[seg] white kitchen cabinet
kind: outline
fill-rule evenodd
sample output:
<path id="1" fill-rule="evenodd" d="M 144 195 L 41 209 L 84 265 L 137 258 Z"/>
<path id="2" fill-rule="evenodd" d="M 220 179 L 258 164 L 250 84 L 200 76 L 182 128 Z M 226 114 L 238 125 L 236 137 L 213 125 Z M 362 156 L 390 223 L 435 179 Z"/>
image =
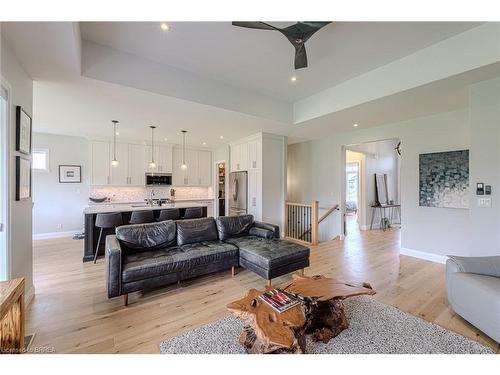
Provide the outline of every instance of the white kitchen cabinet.
<path id="1" fill-rule="evenodd" d="M 146 171 L 150 172 L 165 173 L 172 173 L 172 148 L 169 146 L 165 146 L 155 145 L 154 150 L 154 160 L 156 165 L 155 168 L 150 168 L 151 156 L 151 146 L 149 145 L 145 147 L 145 161 Z"/>
<path id="2" fill-rule="evenodd" d="M 248 172 L 248 201 L 247 212 L 253 215 L 255 220 L 262 221 L 262 170 L 252 170 Z"/>
<path id="3" fill-rule="evenodd" d="M 183 153 L 182 152 L 182 148 L 178 147 L 174 147 L 173 156 L 173 185 L 178 186 L 185 185 L 185 180 L 186 172 L 181 169 Z"/>
<path id="4" fill-rule="evenodd" d="M 110 167 L 110 179 L 109 184 L 114 185 L 127 185 L 129 181 L 129 144 L 117 143 L 116 146 L 116 157 L 119 163 L 115 166 L 111 165 L 111 162 L 109 163 Z M 112 160 L 114 156 L 113 149 L 113 144 L 110 144 L 110 159 Z"/>
<path id="5" fill-rule="evenodd" d="M 230 150 L 231 154 L 230 156 L 231 158 L 231 172 L 238 171 L 244 171 L 248 170 L 248 152 L 249 150 L 247 141 L 243 143 L 240 143 L 232 145 Z"/>
<path id="6" fill-rule="evenodd" d="M 248 142 L 248 170 L 257 170 L 262 168 L 262 140 L 260 139 L 255 139 Z"/>
<path id="7" fill-rule="evenodd" d="M 96 141 L 91 143 L 91 185 L 106 185 L 110 183 L 110 146 L 109 142 L 104 142 Z"/>
<path id="8" fill-rule="evenodd" d="M 199 170 L 198 151 L 187 149 L 186 152 L 186 160 L 187 168 L 185 178 L 185 185 L 194 186 L 199 185 Z"/>
<path id="9" fill-rule="evenodd" d="M 131 185 L 144 185 L 145 181 L 145 173 L 147 169 L 145 169 L 145 148 L 143 145 L 129 144 L 129 161 L 128 184 Z"/>
<path id="10" fill-rule="evenodd" d="M 256 220 L 261 220 L 281 225 L 282 226 L 284 222 L 284 203 L 286 195 L 286 137 L 265 133 L 259 133 L 237 141 L 230 145 L 230 164 L 231 172 L 242 171 L 248 171 L 248 199 L 247 212 L 255 217 Z"/>
<path id="11" fill-rule="evenodd" d="M 211 151 L 198 151 L 198 184 L 201 186 L 209 186 L 212 184 L 211 177 L 212 162 L 211 161 Z"/>
<path id="12" fill-rule="evenodd" d="M 182 170 L 181 167 L 183 160 L 182 147 L 175 147 L 173 153 L 174 157 L 173 168 L 173 184 L 177 186 L 211 186 L 211 151 L 202 150 L 186 149 L 185 156 L 185 161 L 187 166 L 187 170 Z"/>

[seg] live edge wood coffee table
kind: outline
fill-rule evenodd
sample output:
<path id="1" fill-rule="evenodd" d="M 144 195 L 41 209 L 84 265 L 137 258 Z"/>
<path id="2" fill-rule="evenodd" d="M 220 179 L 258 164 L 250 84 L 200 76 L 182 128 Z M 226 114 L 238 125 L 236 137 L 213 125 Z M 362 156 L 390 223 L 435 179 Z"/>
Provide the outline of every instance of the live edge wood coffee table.
<path id="1" fill-rule="evenodd" d="M 246 349 L 248 353 L 258 353 L 262 354 L 273 353 L 305 353 L 305 333 L 312 333 L 313 341 L 327 342 L 349 326 L 345 314 L 342 300 L 356 295 L 372 295 L 376 293 L 368 283 L 346 283 L 322 276 L 309 277 L 294 275 L 294 280 L 277 288 L 301 296 L 302 303 L 286 311 L 279 313 L 258 297 L 265 292 L 251 289 L 245 298 L 235 301 L 227 305 L 228 310 L 245 321 L 245 325 L 240 336 L 240 342 Z"/>

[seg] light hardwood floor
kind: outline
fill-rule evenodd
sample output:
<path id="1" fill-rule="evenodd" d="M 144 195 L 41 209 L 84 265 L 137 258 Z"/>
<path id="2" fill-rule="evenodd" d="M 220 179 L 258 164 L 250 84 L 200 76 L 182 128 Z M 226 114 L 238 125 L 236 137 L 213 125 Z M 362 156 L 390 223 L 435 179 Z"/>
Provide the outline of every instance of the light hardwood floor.
<path id="1" fill-rule="evenodd" d="M 124 307 L 122 298 L 110 299 L 106 298 L 104 260 L 99 259 L 97 264 L 81 262 L 83 241 L 65 239 L 40 240 L 34 242 L 34 264 L 36 295 L 27 312 L 27 334 L 36 332 L 33 346 L 53 346 L 56 353 L 158 353 L 160 341 L 222 317 L 227 314 L 225 306 L 229 301 L 242 297 L 250 287 L 263 288 L 266 282 L 252 272 L 239 268 L 235 277 L 231 277 L 231 270 L 183 282 L 180 286 L 174 285 L 151 292 L 130 294 L 129 307 Z M 452 312 L 446 301 L 444 265 L 399 255 L 400 231 L 396 228 L 385 232 L 377 231 L 354 232 L 344 241 L 334 241 L 323 243 L 311 249 L 311 266 L 305 270 L 307 275 L 322 274 L 345 280 L 370 282 L 377 292 L 374 298 L 466 336 L 500 351 L 499 345 Z M 290 279 L 288 275 L 273 281 L 277 283 Z"/>

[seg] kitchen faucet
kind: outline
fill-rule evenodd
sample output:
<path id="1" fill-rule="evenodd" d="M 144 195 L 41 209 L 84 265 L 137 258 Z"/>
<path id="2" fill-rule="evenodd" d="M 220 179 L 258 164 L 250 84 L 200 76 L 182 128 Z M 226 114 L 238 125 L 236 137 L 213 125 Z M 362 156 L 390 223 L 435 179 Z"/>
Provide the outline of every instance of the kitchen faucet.
<path id="1" fill-rule="evenodd" d="M 155 195 L 155 193 L 154 189 L 151 189 L 149 198 L 148 203 L 151 206 L 153 206 L 153 199 Z"/>

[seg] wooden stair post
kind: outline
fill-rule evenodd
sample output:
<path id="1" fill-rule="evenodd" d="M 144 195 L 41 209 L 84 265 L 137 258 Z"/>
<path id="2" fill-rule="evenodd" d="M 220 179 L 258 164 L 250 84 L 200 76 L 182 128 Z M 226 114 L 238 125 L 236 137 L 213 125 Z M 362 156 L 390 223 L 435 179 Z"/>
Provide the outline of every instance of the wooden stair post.
<path id="1" fill-rule="evenodd" d="M 317 201 L 313 201 L 312 203 L 311 224 L 311 241 L 312 245 L 318 245 L 319 241 L 319 202 Z"/>

